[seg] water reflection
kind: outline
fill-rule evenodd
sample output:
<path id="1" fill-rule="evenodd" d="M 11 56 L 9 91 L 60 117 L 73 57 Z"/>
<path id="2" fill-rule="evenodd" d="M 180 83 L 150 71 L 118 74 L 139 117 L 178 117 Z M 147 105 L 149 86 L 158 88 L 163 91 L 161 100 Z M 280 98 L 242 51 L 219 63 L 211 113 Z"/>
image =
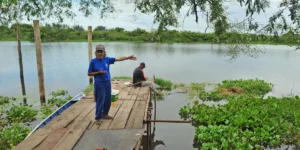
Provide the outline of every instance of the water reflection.
<path id="1" fill-rule="evenodd" d="M 155 140 L 156 124 L 156 122 L 153 122 L 151 126 L 153 126 L 152 132 L 151 135 L 151 150 L 155 150 L 158 146 L 163 145 L 161 146 L 165 146 L 165 144 L 163 140 Z M 156 120 L 157 104 L 156 106 L 156 96 L 152 97 L 155 98 L 151 101 L 154 103 L 154 111 L 153 120 Z"/>
<path id="2" fill-rule="evenodd" d="M 267 49 L 266 53 L 262 54 L 258 58 L 254 59 L 241 55 L 235 62 L 227 63 L 228 57 L 226 46 L 222 45 L 204 44 L 180 44 L 132 43 L 102 42 L 106 47 L 109 56 L 127 56 L 134 53 L 139 59 L 136 61 L 128 61 L 118 62 L 111 66 L 111 72 L 112 76 L 131 76 L 134 68 L 142 61 L 147 62 L 147 67 L 144 72 L 149 76 L 155 75 L 172 81 L 181 83 L 202 82 L 219 82 L 225 79 L 236 78 L 255 78 L 257 77 L 276 84 L 275 91 L 276 95 L 280 95 L 290 93 L 290 89 L 284 87 L 291 87 L 295 84 L 294 95 L 299 94 L 300 79 L 296 75 L 300 73 L 299 67 L 294 67 L 299 61 L 300 51 L 293 51 L 293 47 L 281 46 L 268 46 L 264 45 L 260 48 Z M 69 91 L 71 95 L 76 95 L 88 85 L 88 78 L 86 74 L 88 63 L 88 47 L 86 42 L 69 42 L 67 43 L 59 42 L 57 43 L 43 43 L 42 46 L 46 94 L 59 89 L 65 89 Z M 19 77 L 19 70 L 16 50 L 17 46 L 17 42 L 0 42 L 1 49 L 0 54 L 0 95 L 12 96 L 16 97 L 21 96 L 21 90 L 12 90 L 21 88 L 20 82 L 17 82 Z M 34 43 L 26 42 L 22 42 L 24 73 L 26 88 L 26 94 L 30 97 L 38 97 L 38 89 L 35 48 Z M 93 43 L 94 48 L 98 42 Z"/>

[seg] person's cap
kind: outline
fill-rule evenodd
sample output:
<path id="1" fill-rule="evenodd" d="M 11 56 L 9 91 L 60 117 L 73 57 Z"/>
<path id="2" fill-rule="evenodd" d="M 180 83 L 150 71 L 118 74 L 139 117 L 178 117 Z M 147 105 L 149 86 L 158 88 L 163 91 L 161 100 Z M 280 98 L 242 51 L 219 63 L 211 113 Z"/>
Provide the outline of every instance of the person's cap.
<path id="1" fill-rule="evenodd" d="M 105 51 L 105 47 L 102 45 L 100 44 L 96 46 L 96 51 L 101 50 Z"/>
<path id="2" fill-rule="evenodd" d="M 146 68 L 145 64 L 146 63 L 142 62 L 139 64 L 144 66 L 144 68 Z"/>

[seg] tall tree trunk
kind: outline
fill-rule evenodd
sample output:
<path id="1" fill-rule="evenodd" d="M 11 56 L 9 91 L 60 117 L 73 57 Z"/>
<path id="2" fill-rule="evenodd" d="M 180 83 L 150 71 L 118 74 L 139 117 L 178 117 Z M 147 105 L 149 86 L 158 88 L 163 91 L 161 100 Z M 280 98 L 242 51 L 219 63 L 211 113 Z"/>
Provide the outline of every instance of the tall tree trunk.
<path id="1" fill-rule="evenodd" d="M 89 63 L 91 61 L 92 57 L 92 26 L 88 26 L 88 51 Z M 93 82 L 93 78 L 91 75 L 89 78 L 89 83 L 92 84 Z"/>
<path id="2" fill-rule="evenodd" d="M 20 29 L 20 24 L 18 24 L 17 27 L 17 32 L 18 48 L 18 57 L 19 61 L 20 75 L 21 86 L 22 90 L 23 100 L 24 104 L 27 104 L 26 93 L 24 80 L 23 69 L 22 57 L 21 44 Z"/>
<path id="3" fill-rule="evenodd" d="M 40 33 L 39 22 L 38 20 L 34 20 L 33 22 L 34 26 L 34 32 L 36 48 L 36 52 L 37 66 L 38 73 L 39 87 L 40 98 L 41 104 L 47 103 L 46 102 L 45 94 L 44 79 L 43 66 L 42 55 L 41 42 Z"/>

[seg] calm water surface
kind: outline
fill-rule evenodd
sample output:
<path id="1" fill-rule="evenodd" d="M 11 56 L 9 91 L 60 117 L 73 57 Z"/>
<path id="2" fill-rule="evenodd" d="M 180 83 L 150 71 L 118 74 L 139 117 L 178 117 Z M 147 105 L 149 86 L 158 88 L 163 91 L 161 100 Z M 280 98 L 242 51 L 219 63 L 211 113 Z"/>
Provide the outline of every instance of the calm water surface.
<path id="1" fill-rule="evenodd" d="M 203 44 L 151 44 L 129 43 L 121 43 L 112 42 L 108 43 L 103 43 L 106 47 L 108 56 L 127 56 L 133 54 L 137 56 L 138 61 L 131 61 L 117 62 L 111 66 L 111 76 L 131 76 L 133 71 L 139 64 L 142 61 L 146 63 L 146 67 L 145 71 L 146 75 L 152 78 L 154 76 L 171 80 L 176 83 L 207 82 L 217 83 L 227 79 L 238 79 L 259 78 L 275 84 L 274 90 L 268 95 L 279 96 L 293 94 L 300 95 L 300 68 L 296 65 L 300 63 L 300 52 L 286 46 L 271 46 L 265 45 L 259 47 L 265 50 L 265 53 L 260 54 L 258 58 L 254 58 L 243 56 L 238 57 L 234 62 L 230 62 L 225 49 L 217 45 Z M 75 95 L 81 92 L 88 84 L 87 70 L 88 66 L 88 46 L 86 42 L 71 42 L 67 43 L 46 43 L 42 44 L 46 98 L 49 97 L 49 93 L 61 89 L 68 90 L 70 95 Z M 21 96 L 21 91 L 17 50 L 17 42 L 0 42 L 0 95 L 19 97 Z M 193 144 L 194 128 L 188 124 L 175 124 L 157 123 L 156 127 L 155 140 L 158 146 L 154 149 L 193 149 Z M 25 84 L 29 102 L 38 108 L 39 103 L 38 99 L 39 95 L 36 60 L 35 47 L 34 43 L 26 42 L 22 42 L 24 72 Z M 185 94 L 171 94 L 165 98 L 165 100 L 157 103 L 157 119 L 180 119 L 178 113 L 180 108 L 187 103 Z M 94 43 L 93 48 L 94 46 L 99 43 Z"/>

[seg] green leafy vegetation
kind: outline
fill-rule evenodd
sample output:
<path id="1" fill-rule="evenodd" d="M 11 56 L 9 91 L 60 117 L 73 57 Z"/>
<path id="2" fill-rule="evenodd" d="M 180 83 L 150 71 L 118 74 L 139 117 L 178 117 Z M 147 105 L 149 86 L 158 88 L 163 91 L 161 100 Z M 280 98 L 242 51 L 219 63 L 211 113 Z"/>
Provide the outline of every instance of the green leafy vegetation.
<path id="1" fill-rule="evenodd" d="M 172 84 L 173 85 L 171 81 L 160 78 L 155 78 L 154 82 L 162 88 L 160 89 L 168 90 L 169 92 L 172 88 Z"/>
<path id="2" fill-rule="evenodd" d="M 72 98 L 68 95 L 68 91 L 64 90 L 53 91 L 50 95 L 53 96 L 47 101 L 48 103 L 42 105 L 39 111 L 34 109 L 32 105 L 22 104 L 24 103 L 15 104 L 17 100 L 14 98 L 0 96 L 0 149 L 11 149 L 23 140 L 28 134 L 32 130 L 25 125 L 29 125 L 38 118 L 42 118 L 43 119 L 51 114 L 56 109 Z"/>
<path id="3" fill-rule="evenodd" d="M 148 32 L 145 30 L 138 28 L 132 31 L 126 31 L 122 28 L 117 27 L 112 29 L 99 30 L 96 27 L 93 32 L 93 41 L 121 41 L 144 42 L 155 42 L 178 43 L 235 43 L 239 40 L 246 42 L 249 44 L 283 44 L 288 45 L 295 44 L 299 35 L 290 36 L 290 33 L 285 34 L 275 39 L 271 34 L 270 36 L 261 34 L 244 34 L 233 32 L 224 33 L 221 37 L 217 37 L 215 33 L 202 33 L 198 32 L 169 30 L 163 31 L 154 31 Z M 87 31 L 77 25 L 76 28 L 67 26 L 69 25 L 49 24 L 40 27 L 41 33 L 41 39 L 43 42 L 70 41 L 87 41 Z M 18 25 L 14 24 L 10 27 L 6 26 L 0 26 L 1 29 L 0 40 L 8 41 L 15 40 L 16 34 L 16 29 Z M 22 35 L 22 41 L 34 41 L 33 27 L 29 24 L 21 24 L 20 28 Z"/>
<path id="4" fill-rule="evenodd" d="M 264 146 L 268 146 L 275 147 L 284 144 L 292 144 L 298 147 L 300 146 L 300 112 L 298 108 L 300 105 L 300 100 L 298 96 L 292 97 L 281 97 L 283 98 L 270 97 L 263 99 L 264 94 L 272 90 L 272 84 L 259 79 L 251 80 L 225 80 L 220 84 L 216 85 L 216 88 L 209 92 L 205 92 L 205 84 L 194 84 L 189 88 L 195 92 L 210 93 L 205 95 L 206 100 L 230 99 L 226 105 L 210 106 L 201 103 L 197 100 L 194 100 L 192 105 L 189 104 L 181 108 L 179 112 L 180 116 L 184 119 L 192 119 L 192 125 L 196 128 L 195 135 L 195 141 L 199 148 L 204 149 L 264 149 Z M 235 92 L 231 92 L 233 87 L 235 87 Z"/>
<path id="5" fill-rule="evenodd" d="M 11 98 L 5 97 L 0 96 L 0 101 L 4 102 L 0 104 L 0 149 L 11 149 L 25 138 L 30 131 L 30 129 L 24 126 L 27 124 L 27 125 L 31 123 L 32 121 L 36 120 L 36 116 L 38 111 L 32 108 L 32 105 L 28 105 L 20 103 L 19 106 L 15 104 L 16 100 L 15 98 Z"/>
<path id="6" fill-rule="evenodd" d="M 87 95 L 91 93 L 94 89 L 94 84 L 89 84 L 88 87 L 85 88 L 83 92 L 86 96 Z"/>
<path id="7" fill-rule="evenodd" d="M 1 129 L 0 132 L 0 149 L 2 150 L 13 149 L 13 147 L 25 139 L 28 134 L 30 133 L 30 129 L 24 127 L 17 123 L 13 123 L 12 126 L 5 128 Z"/>
<path id="8" fill-rule="evenodd" d="M 36 120 L 35 116 L 36 116 L 38 111 L 33 109 L 31 104 L 30 106 L 27 105 L 23 105 L 25 104 L 19 103 L 21 104 L 17 106 L 13 104 L 11 108 L 5 112 L 7 121 L 10 123 L 15 123 L 13 122 L 22 123 L 28 123 L 33 121 Z"/>
<path id="9" fill-rule="evenodd" d="M 126 76 L 116 76 L 111 79 L 113 80 L 132 80 L 132 77 Z"/>
<path id="10" fill-rule="evenodd" d="M 300 107 L 300 101 L 299 97 L 288 97 L 280 98 L 270 97 L 264 100 L 260 98 L 240 97 L 237 99 L 232 100 L 226 105 L 215 107 L 205 105 L 195 102 L 193 106 L 187 105 L 180 109 L 180 115 L 186 119 L 190 116 L 193 120 L 193 124 L 196 128 L 196 133 L 195 138 L 202 143 L 202 149 L 210 149 L 214 148 L 221 149 L 251 149 L 255 147 L 261 150 L 260 146 L 266 145 L 273 146 L 279 146 L 282 144 L 293 144 L 300 147 L 300 112 L 298 108 Z"/>
<path id="11" fill-rule="evenodd" d="M 16 99 L 12 98 L 0 96 L 0 106 L 8 103 L 13 100 L 14 100 Z"/>
<path id="12" fill-rule="evenodd" d="M 251 79 L 245 80 L 239 79 L 241 80 L 225 80 L 220 84 L 214 85 L 217 87 L 212 90 L 207 92 L 205 90 L 205 86 L 195 86 L 197 85 L 198 84 L 191 85 L 195 88 L 191 87 L 195 90 L 194 91 L 199 91 L 199 98 L 202 100 L 209 100 L 218 101 L 224 99 L 230 100 L 232 98 L 238 96 L 246 96 L 261 97 L 272 90 L 273 85 L 262 80 L 255 79 Z M 194 89 L 196 88 L 197 87 L 199 88 Z"/>
<path id="13" fill-rule="evenodd" d="M 38 118 L 44 119 L 54 112 L 57 107 L 53 106 L 55 105 L 49 104 L 46 104 L 42 105 L 38 114 Z"/>
<path id="14" fill-rule="evenodd" d="M 51 104 L 56 106 L 59 107 L 66 103 L 68 101 L 72 99 L 73 98 L 69 95 L 67 95 L 68 93 L 68 91 L 64 90 L 59 90 L 55 92 L 53 92 L 49 95 L 53 96 L 49 99 L 48 100 L 48 104 Z"/>

